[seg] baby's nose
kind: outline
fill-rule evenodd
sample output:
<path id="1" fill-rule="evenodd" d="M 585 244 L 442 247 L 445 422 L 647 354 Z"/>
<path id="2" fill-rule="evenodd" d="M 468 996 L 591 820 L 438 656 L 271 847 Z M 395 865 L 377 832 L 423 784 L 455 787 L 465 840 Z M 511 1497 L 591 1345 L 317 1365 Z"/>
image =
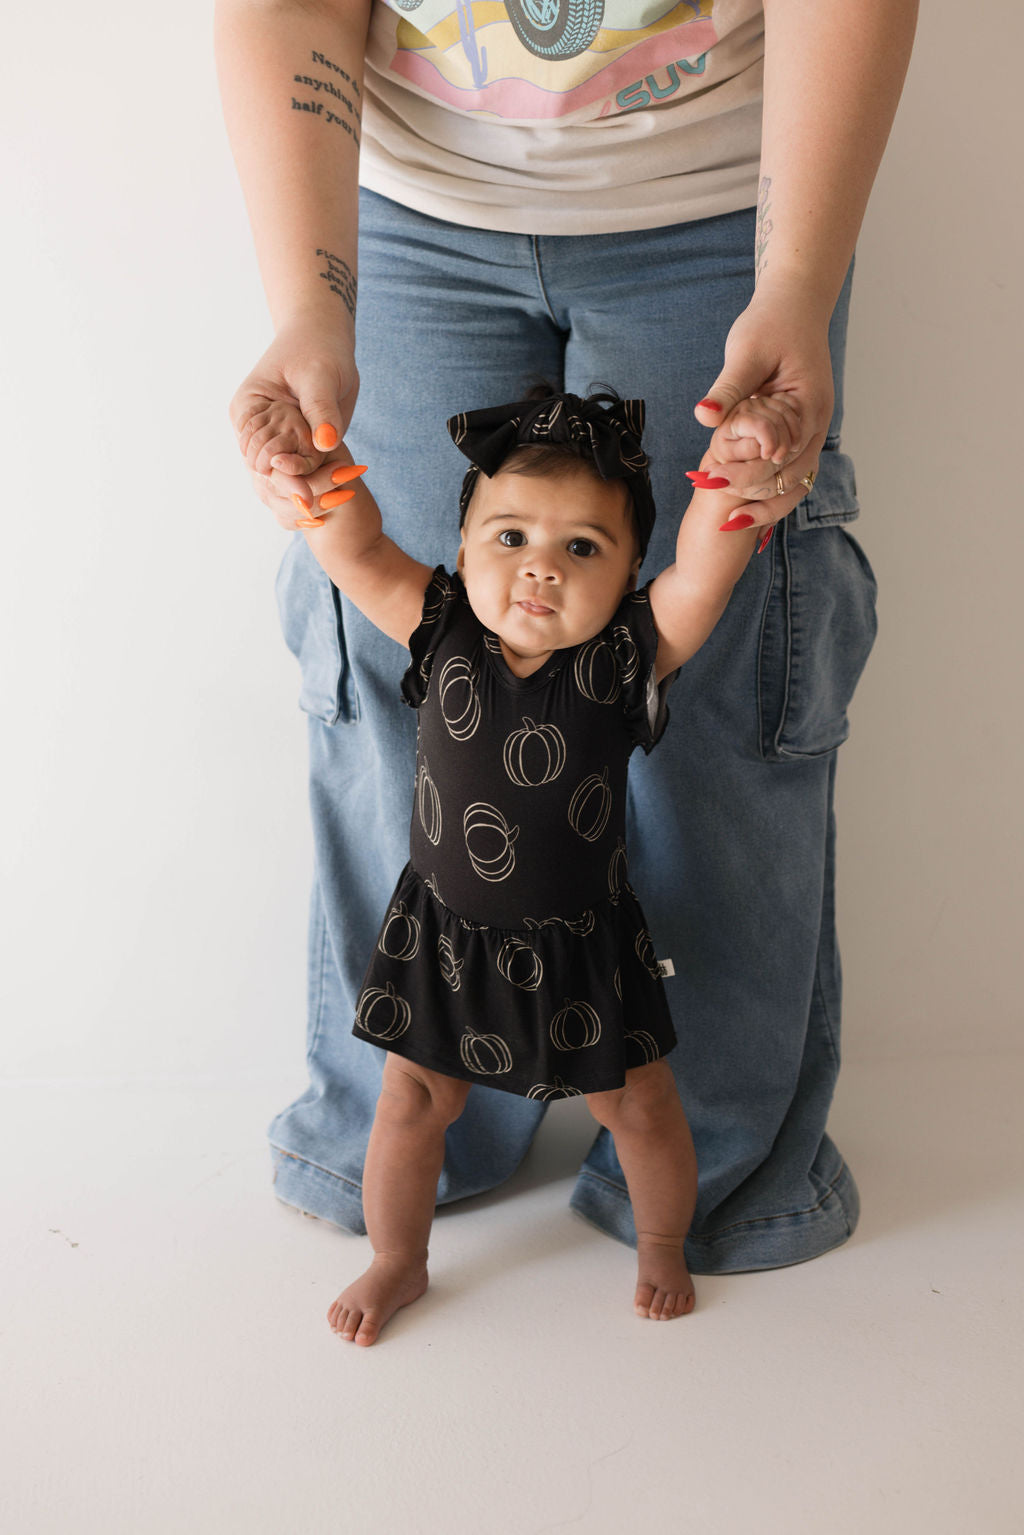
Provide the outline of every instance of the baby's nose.
<path id="1" fill-rule="evenodd" d="M 560 577 L 560 565 L 556 555 L 535 545 L 525 550 L 521 568 L 522 577 L 544 581 L 557 581 Z"/>

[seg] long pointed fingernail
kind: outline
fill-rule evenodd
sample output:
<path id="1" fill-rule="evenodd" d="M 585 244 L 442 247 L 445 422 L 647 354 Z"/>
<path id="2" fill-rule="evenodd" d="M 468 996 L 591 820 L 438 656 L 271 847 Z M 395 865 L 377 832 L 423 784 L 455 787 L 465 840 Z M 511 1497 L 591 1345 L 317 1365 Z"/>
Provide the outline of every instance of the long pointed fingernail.
<path id="1" fill-rule="evenodd" d="M 702 471 L 697 473 L 687 472 L 688 476 L 696 488 L 711 489 L 720 489 L 728 487 L 731 482 L 726 478 L 719 476 L 711 476 Z"/>
<path id="2" fill-rule="evenodd" d="M 312 503 L 306 500 L 298 494 L 293 494 L 292 499 L 298 510 L 302 512 L 307 513 L 312 510 Z"/>
<path id="3" fill-rule="evenodd" d="M 718 531 L 725 531 L 740 530 L 748 527 L 754 524 L 755 519 L 751 515 L 741 513 L 734 518 L 719 527 Z"/>
<path id="4" fill-rule="evenodd" d="M 298 520 L 295 527 L 302 528 L 315 528 L 325 526 L 326 519 L 322 518 L 307 518 Z"/>
<path id="5" fill-rule="evenodd" d="M 320 497 L 320 507 L 325 510 L 334 508 L 354 498 L 355 490 L 340 490 L 325 494 Z"/>
<path id="6" fill-rule="evenodd" d="M 313 435 L 314 444 L 320 451 L 328 451 L 337 445 L 338 438 L 336 430 L 330 423 L 322 423 L 316 429 Z"/>
<path id="7" fill-rule="evenodd" d="M 759 554 L 766 548 L 771 539 L 775 529 L 775 524 L 771 524 L 759 545 L 756 552 Z"/>
<path id="8" fill-rule="evenodd" d="M 368 467 L 367 465 L 356 465 L 352 466 L 340 466 L 332 472 L 331 479 L 334 484 L 342 484 L 360 476 L 365 473 Z"/>

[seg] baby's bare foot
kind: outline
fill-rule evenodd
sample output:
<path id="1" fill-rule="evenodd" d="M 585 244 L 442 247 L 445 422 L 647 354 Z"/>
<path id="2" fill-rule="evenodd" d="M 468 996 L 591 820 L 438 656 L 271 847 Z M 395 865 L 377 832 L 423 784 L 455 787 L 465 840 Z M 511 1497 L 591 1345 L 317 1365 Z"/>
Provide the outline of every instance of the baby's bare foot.
<path id="1" fill-rule="evenodd" d="M 367 1270 L 334 1301 L 327 1314 L 333 1331 L 347 1341 L 354 1341 L 364 1347 L 374 1343 L 380 1331 L 397 1310 L 419 1298 L 429 1286 L 425 1257 L 394 1254 L 377 1254 Z"/>
<path id="2" fill-rule="evenodd" d="M 687 1314 L 695 1308 L 695 1292 L 684 1258 L 682 1238 L 648 1236 L 641 1233 L 638 1237 L 638 1280 L 634 1298 L 634 1309 L 637 1314 L 651 1319 L 666 1320 Z"/>

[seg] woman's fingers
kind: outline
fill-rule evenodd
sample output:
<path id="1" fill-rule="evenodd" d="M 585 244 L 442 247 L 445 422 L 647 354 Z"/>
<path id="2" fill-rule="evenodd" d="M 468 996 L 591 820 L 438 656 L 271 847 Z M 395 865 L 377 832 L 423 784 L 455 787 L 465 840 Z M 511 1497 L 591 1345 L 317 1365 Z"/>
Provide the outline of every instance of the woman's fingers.
<path id="1" fill-rule="evenodd" d="M 748 505 L 736 510 L 752 516 L 757 523 L 773 523 L 788 514 L 806 497 L 812 487 L 817 470 L 818 456 L 816 451 L 813 456 L 808 454 L 788 466 L 769 466 L 760 461 L 748 463 L 723 465 L 705 461 L 702 471 L 703 476 L 728 477 L 730 493 L 744 498 Z M 771 467 L 770 478 L 764 479 L 764 470 Z M 748 479 L 752 470 L 757 478 Z"/>
<path id="2" fill-rule="evenodd" d="M 323 463 L 308 476 L 297 476 L 275 469 L 266 477 L 272 494 L 276 497 L 275 514 L 281 522 L 279 513 L 288 501 L 292 504 L 296 519 L 318 518 L 353 498 L 355 481 L 365 472 L 366 466 L 332 460 Z M 342 451 L 350 458 L 342 444 Z M 292 525 L 301 526 L 300 521 Z"/>

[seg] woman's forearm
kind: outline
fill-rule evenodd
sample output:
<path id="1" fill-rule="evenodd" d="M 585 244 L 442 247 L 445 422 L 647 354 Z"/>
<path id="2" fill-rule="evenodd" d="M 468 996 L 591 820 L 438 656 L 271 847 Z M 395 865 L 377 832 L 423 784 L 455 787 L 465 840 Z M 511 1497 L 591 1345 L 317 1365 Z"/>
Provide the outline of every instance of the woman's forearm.
<path id="1" fill-rule="evenodd" d="M 357 266 L 358 162 L 361 127 L 363 68 L 371 0 L 217 0 L 215 23 L 216 54 L 225 122 L 248 210 L 263 283 L 275 329 L 310 316 L 354 335 Z"/>
<path id="2" fill-rule="evenodd" d="M 833 309 L 851 259 L 869 195 L 892 124 L 910 56 L 917 16 L 917 0 L 815 0 L 765 0 L 765 59 L 762 155 L 757 227 L 757 287 L 798 284 L 827 318 Z"/>

